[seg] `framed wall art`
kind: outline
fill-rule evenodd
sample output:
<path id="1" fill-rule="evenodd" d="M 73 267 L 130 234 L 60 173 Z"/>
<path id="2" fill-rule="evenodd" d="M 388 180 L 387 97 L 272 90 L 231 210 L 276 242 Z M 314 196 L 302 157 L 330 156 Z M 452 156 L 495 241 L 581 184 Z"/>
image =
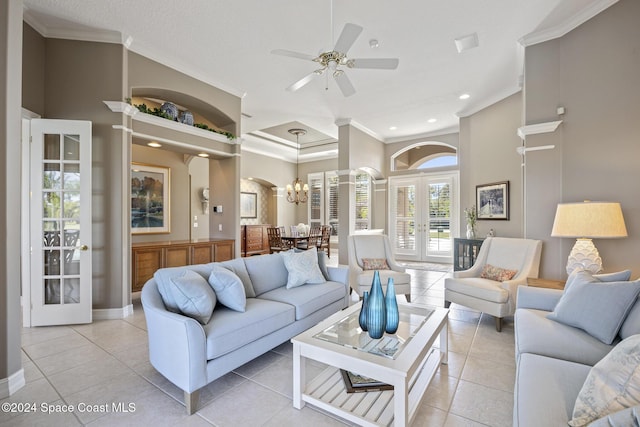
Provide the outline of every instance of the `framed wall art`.
<path id="1" fill-rule="evenodd" d="M 257 218 L 257 193 L 243 192 L 242 191 L 240 199 L 240 208 L 241 218 Z"/>
<path id="2" fill-rule="evenodd" d="M 476 185 L 476 198 L 477 220 L 509 220 L 509 181 L 505 181 L 488 184 Z"/>
<path id="3" fill-rule="evenodd" d="M 131 163 L 131 234 L 145 234 L 170 233 L 170 168 L 138 163 Z"/>

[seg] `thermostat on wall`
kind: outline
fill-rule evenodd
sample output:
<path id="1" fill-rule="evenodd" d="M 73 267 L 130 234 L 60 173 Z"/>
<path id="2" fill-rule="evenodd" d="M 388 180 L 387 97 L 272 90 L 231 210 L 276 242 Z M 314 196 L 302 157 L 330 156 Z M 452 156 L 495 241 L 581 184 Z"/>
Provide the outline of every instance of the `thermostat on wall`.
<path id="1" fill-rule="evenodd" d="M 213 212 L 220 213 L 224 212 L 223 211 L 223 209 L 222 205 L 216 205 L 218 206 L 213 206 Z"/>

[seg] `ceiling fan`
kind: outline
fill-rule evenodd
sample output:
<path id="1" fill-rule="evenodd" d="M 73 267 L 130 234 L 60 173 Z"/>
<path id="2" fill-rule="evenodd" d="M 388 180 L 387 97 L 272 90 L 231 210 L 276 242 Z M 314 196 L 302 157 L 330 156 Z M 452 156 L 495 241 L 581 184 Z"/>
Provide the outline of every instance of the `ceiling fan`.
<path id="1" fill-rule="evenodd" d="M 295 91 L 303 87 L 314 79 L 328 72 L 332 74 L 338 86 L 345 97 L 351 96 L 355 93 L 355 89 L 347 75 L 344 68 L 378 69 L 396 69 L 400 60 L 396 58 L 348 58 L 347 53 L 362 31 L 363 27 L 348 22 L 344 27 L 333 49 L 333 50 L 321 53 L 316 57 L 306 54 L 288 50 L 280 49 L 274 49 L 271 53 L 300 59 L 313 61 L 319 63 L 321 67 L 308 74 L 285 89 L 291 91 Z"/>

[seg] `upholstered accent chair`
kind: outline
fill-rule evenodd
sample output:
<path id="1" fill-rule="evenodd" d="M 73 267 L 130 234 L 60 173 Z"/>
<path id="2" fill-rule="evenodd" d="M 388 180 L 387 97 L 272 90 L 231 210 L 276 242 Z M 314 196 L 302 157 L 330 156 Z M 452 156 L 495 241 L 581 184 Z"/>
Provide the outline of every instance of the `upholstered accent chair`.
<path id="1" fill-rule="evenodd" d="M 348 236 L 349 283 L 352 290 L 362 297 L 364 291 L 370 291 L 375 269 L 379 271 L 381 282 L 385 293 L 388 278 L 393 278 L 396 294 L 404 294 L 409 303 L 411 299 L 410 275 L 396 262 L 389 239 L 387 235 L 367 235 L 355 234 Z"/>
<path id="2" fill-rule="evenodd" d="M 449 307 L 452 302 L 495 316 L 496 331 L 500 332 L 502 328 L 502 318 L 515 314 L 517 289 L 521 285 L 527 286 L 527 277 L 537 278 L 538 274 L 541 254 L 542 241 L 530 239 L 490 237 L 483 242 L 475 263 L 470 269 L 454 272 L 453 277 L 445 279 L 445 307 Z"/>

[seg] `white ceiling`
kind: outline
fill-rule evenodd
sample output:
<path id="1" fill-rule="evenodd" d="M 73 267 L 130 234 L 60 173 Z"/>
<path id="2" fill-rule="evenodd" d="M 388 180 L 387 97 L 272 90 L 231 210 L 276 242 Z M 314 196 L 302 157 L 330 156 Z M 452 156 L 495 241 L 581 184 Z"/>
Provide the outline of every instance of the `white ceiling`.
<path id="1" fill-rule="evenodd" d="M 269 150 L 269 144 L 275 142 L 287 158 L 296 152 L 282 140 L 296 141 L 285 130 L 294 124 L 311 130 L 306 141 L 335 150 L 326 140 L 337 139 L 336 121 L 346 119 L 385 142 L 390 142 L 457 131 L 459 119 L 520 90 L 522 77 L 523 45 L 560 36 L 618 0 L 333 0 L 257 0 L 24 0 L 26 20 L 45 36 L 124 42 L 132 50 L 242 97 L 242 113 L 249 116 L 242 119 L 243 146 L 256 151 Z M 317 68 L 316 63 L 271 54 L 272 49 L 286 49 L 314 55 L 333 49 L 333 42 L 348 21 L 363 26 L 364 30 L 350 50 L 348 57 L 398 57 L 399 65 L 395 71 L 352 69 L 346 71 L 357 91 L 355 95 L 345 99 L 332 79 L 319 78 L 296 92 L 285 91 L 286 87 Z M 458 54 L 454 39 L 477 32 L 479 47 Z M 377 50 L 369 47 L 370 38 L 380 41 Z M 458 99 L 463 92 L 472 95 L 467 101 Z"/>

